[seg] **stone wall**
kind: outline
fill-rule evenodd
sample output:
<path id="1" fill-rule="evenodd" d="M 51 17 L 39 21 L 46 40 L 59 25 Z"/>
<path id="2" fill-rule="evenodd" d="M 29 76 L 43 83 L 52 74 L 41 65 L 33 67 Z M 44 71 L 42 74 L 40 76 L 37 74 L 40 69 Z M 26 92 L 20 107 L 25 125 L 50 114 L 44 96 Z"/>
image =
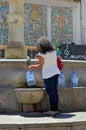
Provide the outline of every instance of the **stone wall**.
<path id="1" fill-rule="evenodd" d="M 33 106 L 27 104 L 23 104 L 23 106 L 19 103 L 16 97 L 15 89 L 21 88 L 21 89 L 26 87 L 28 90 L 26 83 L 25 74 L 28 69 L 27 66 L 26 61 L 20 60 L 5 60 L 3 59 L 0 63 L 0 110 L 1 112 L 12 111 L 34 111 Z M 66 84 L 65 88 L 58 88 L 59 96 L 59 109 L 62 111 L 82 111 L 86 110 L 86 105 L 85 101 L 86 97 L 86 62 L 84 61 L 65 61 L 64 59 L 63 64 L 64 62 L 64 67 L 63 71 L 65 75 L 66 79 Z M 41 111 L 49 109 L 49 105 L 48 96 L 46 92 L 45 91 L 45 95 L 42 101 L 34 106 L 36 111 Z M 70 84 L 69 78 L 70 80 L 70 75 L 73 70 L 76 70 L 78 74 L 79 80 L 79 87 L 77 88 L 70 88 Z M 34 87 L 44 87 L 43 81 L 42 79 L 41 70 L 34 70 L 34 73 L 36 77 L 37 85 Z M 38 63 L 34 60 L 30 62 L 32 62 L 33 64 Z"/>

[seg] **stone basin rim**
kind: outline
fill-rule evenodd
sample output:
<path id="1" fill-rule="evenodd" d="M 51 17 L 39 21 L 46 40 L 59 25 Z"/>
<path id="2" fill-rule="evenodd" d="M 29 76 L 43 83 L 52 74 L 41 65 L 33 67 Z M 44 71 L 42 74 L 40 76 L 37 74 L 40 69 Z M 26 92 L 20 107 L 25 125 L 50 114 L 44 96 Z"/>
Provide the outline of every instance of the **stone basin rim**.
<path id="1" fill-rule="evenodd" d="M 18 88 L 16 89 L 15 90 L 16 96 L 19 103 L 24 104 L 29 104 L 30 105 L 39 103 L 42 99 L 44 95 L 45 91 L 44 92 L 44 88 Z"/>
<path id="2" fill-rule="evenodd" d="M 38 88 L 16 88 L 15 91 L 33 91 L 31 90 L 35 91 L 33 90 L 38 91 L 45 90 L 45 88 L 40 88 L 42 87 Z"/>
<path id="3" fill-rule="evenodd" d="M 4 58 L 0 59 L 0 62 L 26 62 L 28 60 L 34 61 L 38 61 L 38 60 L 34 58 L 35 59 L 29 59 L 28 57 L 24 59 L 6 59 Z M 86 63 L 86 60 L 71 60 L 67 59 L 69 60 L 63 59 L 61 60 L 64 62 L 72 62 L 76 63 L 74 62 L 79 63 L 79 62 L 82 63 Z"/>

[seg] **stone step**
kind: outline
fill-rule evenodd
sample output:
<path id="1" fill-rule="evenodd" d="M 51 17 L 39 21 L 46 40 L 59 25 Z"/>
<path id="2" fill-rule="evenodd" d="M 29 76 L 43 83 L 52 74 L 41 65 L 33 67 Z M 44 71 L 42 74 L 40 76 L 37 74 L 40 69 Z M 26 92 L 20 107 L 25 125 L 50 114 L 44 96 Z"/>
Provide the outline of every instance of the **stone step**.
<path id="1" fill-rule="evenodd" d="M 44 115 L 42 113 L 38 112 L 33 112 L 35 113 L 1 113 L 0 116 L 0 130 L 86 130 L 86 112 L 81 112 L 65 113 L 61 113 L 60 115 L 56 115 L 52 116 Z"/>

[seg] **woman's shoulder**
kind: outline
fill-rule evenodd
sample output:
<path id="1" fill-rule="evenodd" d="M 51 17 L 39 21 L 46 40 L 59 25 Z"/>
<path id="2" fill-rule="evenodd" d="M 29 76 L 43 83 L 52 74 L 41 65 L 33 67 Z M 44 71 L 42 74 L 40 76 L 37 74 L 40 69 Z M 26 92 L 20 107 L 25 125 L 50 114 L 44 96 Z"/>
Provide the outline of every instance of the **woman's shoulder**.
<path id="1" fill-rule="evenodd" d="M 55 50 L 50 53 L 56 54 L 56 50 Z"/>
<path id="2" fill-rule="evenodd" d="M 38 57 L 44 57 L 44 54 L 40 53 L 39 53 L 38 54 L 37 53 L 35 57 L 37 58 Z"/>

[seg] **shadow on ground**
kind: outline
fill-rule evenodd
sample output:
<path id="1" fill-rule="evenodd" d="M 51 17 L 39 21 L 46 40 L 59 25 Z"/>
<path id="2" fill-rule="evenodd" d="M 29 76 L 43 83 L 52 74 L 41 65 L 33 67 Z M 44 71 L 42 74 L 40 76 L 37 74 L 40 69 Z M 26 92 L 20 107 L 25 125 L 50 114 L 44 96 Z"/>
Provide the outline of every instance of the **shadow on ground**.
<path id="1" fill-rule="evenodd" d="M 0 115 L 7 115 L 18 116 L 19 115 L 23 117 L 28 117 L 26 118 L 31 117 L 29 118 L 33 117 L 35 118 L 36 117 L 43 117 L 47 116 L 42 114 L 44 113 L 40 112 L 1 112 Z"/>
<path id="2" fill-rule="evenodd" d="M 75 114 L 63 113 L 59 113 L 61 114 L 57 114 L 53 116 L 53 118 L 57 118 L 61 119 L 68 118 L 72 118 L 73 116 L 77 116 Z"/>
<path id="3" fill-rule="evenodd" d="M 8 112 L 10 113 L 6 112 L 8 113 L 0 113 L 0 115 L 19 115 L 23 117 L 27 117 L 28 119 L 28 117 L 32 118 L 35 117 L 33 118 L 38 117 L 49 117 L 62 119 L 67 118 L 72 118 L 73 116 L 77 116 L 75 114 L 67 113 L 62 113 L 56 114 L 52 116 L 48 114 L 44 114 L 41 112 Z"/>

